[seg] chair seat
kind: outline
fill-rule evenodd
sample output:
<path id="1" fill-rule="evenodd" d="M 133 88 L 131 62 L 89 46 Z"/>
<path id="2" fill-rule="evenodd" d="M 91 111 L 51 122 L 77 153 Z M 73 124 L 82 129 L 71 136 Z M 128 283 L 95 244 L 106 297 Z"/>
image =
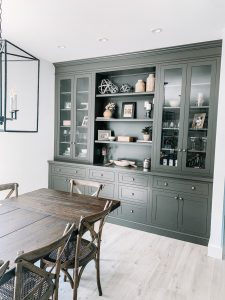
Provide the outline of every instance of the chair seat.
<path id="1" fill-rule="evenodd" d="M 26 269 L 23 269 L 22 275 L 22 279 L 21 298 L 22 299 L 26 296 L 43 280 L 43 283 L 40 286 L 37 290 L 37 291 L 32 298 L 33 300 L 37 300 L 43 297 L 46 299 L 52 295 L 54 286 L 53 282 L 49 279 L 50 280 L 44 280 L 41 276 Z M 0 282 L 0 299 L 3 300 L 13 300 L 14 294 L 15 271 L 15 270 L 16 269 L 12 269 L 12 270 L 6 273 L 1 277 Z"/>
<path id="2" fill-rule="evenodd" d="M 95 255 L 97 251 L 97 248 L 95 244 L 85 239 L 81 239 L 81 243 L 79 255 L 79 266 L 83 266 L 84 265 L 91 260 L 92 260 Z M 61 258 L 61 261 L 63 265 L 64 265 L 68 268 L 72 268 L 74 267 L 74 263 L 76 247 L 76 237 L 72 236 L 65 249 Z M 49 262 L 53 263 L 56 261 L 57 255 L 57 251 L 52 251 L 48 256 L 43 259 L 44 262 Z"/>

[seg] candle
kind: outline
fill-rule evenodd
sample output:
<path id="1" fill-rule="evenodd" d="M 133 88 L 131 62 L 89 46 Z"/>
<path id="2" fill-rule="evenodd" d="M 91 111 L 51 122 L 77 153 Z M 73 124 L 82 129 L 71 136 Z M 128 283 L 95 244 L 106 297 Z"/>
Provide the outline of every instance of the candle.
<path id="1" fill-rule="evenodd" d="M 17 94 L 16 94 L 12 92 L 10 95 L 9 110 L 11 112 L 16 111 L 17 109 Z"/>

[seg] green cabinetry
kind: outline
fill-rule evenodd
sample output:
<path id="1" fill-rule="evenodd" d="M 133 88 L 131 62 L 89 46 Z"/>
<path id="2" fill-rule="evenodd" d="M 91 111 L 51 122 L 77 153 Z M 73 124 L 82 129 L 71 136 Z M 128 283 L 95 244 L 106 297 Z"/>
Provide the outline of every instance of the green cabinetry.
<path id="1" fill-rule="evenodd" d="M 216 127 L 216 119 L 221 49 L 221 41 L 209 42 L 137 53 L 69 62 L 55 63 L 56 71 L 55 147 L 55 161 L 49 162 L 49 188 L 65 191 L 69 191 L 69 179 L 74 178 L 100 181 L 104 186 L 99 196 L 121 200 L 121 206 L 110 215 L 109 222 L 206 245 L 209 240 Z M 134 87 L 138 80 L 146 80 L 150 73 L 155 77 L 155 90 L 138 92 L 131 90 L 124 94 L 120 89 L 124 83 Z M 106 160 L 127 159 L 136 162 L 138 168 L 123 168 L 105 165 Z M 109 80 L 118 87 L 116 92 L 101 94 L 98 87 L 103 79 Z M 124 118 L 124 104 L 131 103 L 136 108 L 133 118 Z M 152 141 L 143 143 L 142 128 L 152 126 Z M 109 119 L 103 117 L 106 105 L 113 102 L 117 109 Z M 105 140 L 98 130 L 106 130 L 114 136 L 115 140 Z M 142 170 L 144 158 L 151 158 L 151 171 Z M 133 142 L 121 142 L 118 136 L 133 137 Z M 87 187 L 82 191 L 86 194 L 92 194 L 92 189 Z M 107 159 L 102 158 L 108 152 Z"/>
<path id="2" fill-rule="evenodd" d="M 191 62 L 186 64 L 166 65 L 161 67 L 160 84 L 160 90 L 158 106 L 159 113 L 158 116 L 159 123 L 157 125 L 157 139 L 155 148 L 156 156 L 155 165 L 154 169 L 185 174 L 209 174 L 212 172 L 213 150 L 211 145 L 213 130 L 213 122 L 215 119 L 216 95 L 215 85 L 216 81 L 216 60 L 205 60 L 201 62 Z"/>

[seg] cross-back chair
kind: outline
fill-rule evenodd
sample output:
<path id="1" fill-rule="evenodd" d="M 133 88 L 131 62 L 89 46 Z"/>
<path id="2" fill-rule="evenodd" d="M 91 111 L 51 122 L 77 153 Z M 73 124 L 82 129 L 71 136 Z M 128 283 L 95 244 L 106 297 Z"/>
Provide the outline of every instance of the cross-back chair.
<path id="1" fill-rule="evenodd" d="M 64 232 L 63 236 L 49 245 L 30 252 L 25 253 L 18 256 L 15 261 L 16 267 L 3 274 L 0 278 L 0 300 L 47 300 L 52 296 L 54 300 L 58 300 L 58 291 L 60 267 L 61 260 L 65 248 L 75 228 L 75 224 L 70 225 L 68 224 Z M 56 261 L 52 266 L 50 270 L 43 270 L 34 264 L 47 255 L 50 251 L 56 251 L 57 253 Z"/>
<path id="2" fill-rule="evenodd" d="M 15 191 L 15 196 L 18 197 L 18 187 L 19 187 L 18 183 L 10 183 L 6 184 L 0 184 L 0 192 L 3 191 L 9 190 L 9 192 L 4 199 L 8 199 Z"/>
<path id="3" fill-rule="evenodd" d="M 61 263 L 61 269 L 68 278 L 74 293 L 73 299 L 76 300 L 77 298 L 77 291 L 82 274 L 86 266 L 90 261 L 94 260 L 96 268 L 97 284 L 100 297 L 102 294 L 102 290 L 100 280 L 100 251 L 102 232 L 106 217 L 109 213 L 111 209 L 112 205 L 112 201 L 107 201 L 103 211 L 86 217 L 81 217 L 78 228 L 78 234 L 71 237 L 70 241 L 65 249 L 64 254 L 64 259 Z M 54 251 L 47 256 L 43 260 L 43 267 L 47 267 L 52 265 L 55 261 L 56 257 L 56 252 Z M 91 239 L 84 239 L 83 235 L 88 232 L 90 233 Z M 69 269 L 73 269 L 73 277 L 69 274 Z M 98 222 L 98 226 L 92 226 Z"/>
<path id="4" fill-rule="evenodd" d="M 84 180 L 70 179 L 70 193 L 73 194 L 75 192 L 79 194 L 83 194 L 82 190 L 81 192 L 81 187 L 86 187 L 84 186 L 91 187 L 92 187 L 96 189 L 96 191 L 92 194 L 90 195 L 97 198 L 98 197 L 101 190 L 102 190 L 103 186 L 101 183 L 97 182 Z"/>

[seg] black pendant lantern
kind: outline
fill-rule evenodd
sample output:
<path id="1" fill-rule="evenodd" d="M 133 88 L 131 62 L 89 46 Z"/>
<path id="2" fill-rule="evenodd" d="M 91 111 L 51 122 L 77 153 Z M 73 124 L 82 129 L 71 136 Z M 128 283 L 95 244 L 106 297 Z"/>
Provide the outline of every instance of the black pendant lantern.
<path id="1" fill-rule="evenodd" d="M 0 131 L 13 132 L 38 132 L 38 117 L 39 95 L 39 75 L 40 61 L 35 57 L 7 40 L 2 39 L 1 28 L 2 1 L 0 0 Z"/>

